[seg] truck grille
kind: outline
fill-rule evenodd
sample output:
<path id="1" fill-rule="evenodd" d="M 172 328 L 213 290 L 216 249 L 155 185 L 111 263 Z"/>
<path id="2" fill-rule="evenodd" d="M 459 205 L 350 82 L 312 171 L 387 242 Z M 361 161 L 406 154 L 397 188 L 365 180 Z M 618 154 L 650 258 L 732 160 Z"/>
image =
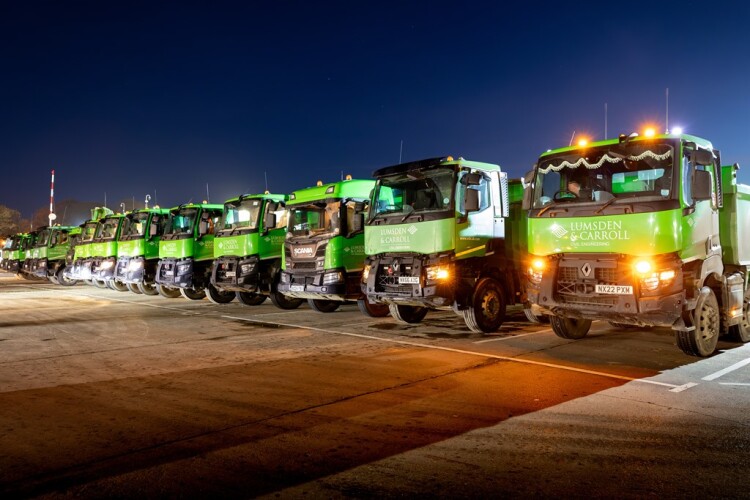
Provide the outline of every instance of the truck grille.
<path id="1" fill-rule="evenodd" d="M 563 261 L 557 271 L 557 281 L 555 289 L 556 300 L 561 303 L 605 310 L 613 309 L 617 306 L 619 298 L 617 296 L 595 293 L 596 284 L 616 285 L 627 285 L 634 286 L 629 267 L 620 262 L 614 261 L 600 261 L 583 257 L 566 262 Z M 585 265 L 590 266 L 588 277 L 584 275 L 582 269 Z"/>

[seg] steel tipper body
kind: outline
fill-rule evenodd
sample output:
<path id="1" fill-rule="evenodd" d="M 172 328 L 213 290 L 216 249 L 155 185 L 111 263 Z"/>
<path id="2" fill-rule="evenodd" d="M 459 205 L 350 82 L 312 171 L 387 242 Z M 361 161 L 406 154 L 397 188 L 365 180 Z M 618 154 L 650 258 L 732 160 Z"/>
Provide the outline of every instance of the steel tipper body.
<path id="1" fill-rule="evenodd" d="M 114 273 L 114 280 L 115 286 L 126 285 L 132 292 L 153 295 L 158 294 L 155 285 L 155 278 L 159 255 L 159 242 L 169 218 L 169 209 L 152 208 L 137 210 L 126 214 L 123 220 L 117 247 L 117 261 Z"/>
<path id="2" fill-rule="evenodd" d="M 247 305 L 260 305 L 270 294 L 275 303 L 295 307 L 300 304 L 285 300 L 283 296 L 279 296 L 276 287 L 278 281 L 286 224 L 285 204 L 287 199 L 285 194 L 250 194 L 227 200 L 224 205 L 222 218 L 214 242 L 214 261 L 211 274 L 211 286 L 207 291 L 210 300 L 217 303 L 228 303 L 236 296 L 239 301 Z"/>
<path id="3" fill-rule="evenodd" d="M 678 346 L 689 355 L 706 356 L 714 352 L 719 335 L 729 331 L 743 341 L 750 340 L 748 318 L 747 267 L 750 263 L 750 188 L 736 184 L 736 166 L 721 167 L 719 153 L 709 141 L 689 135 L 662 135 L 643 138 L 633 134 L 616 139 L 547 152 L 540 157 L 530 180 L 525 205 L 529 207 L 529 250 L 533 257 L 528 269 L 528 295 L 535 308 L 550 315 L 554 333 L 564 338 L 582 338 L 587 334 L 592 320 L 608 320 L 614 325 L 670 326 L 675 330 Z"/>
<path id="4" fill-rule="evenodd" d="M 222 215 L 223 205 L 213 204 L 185 204 L 170 210 L 170 217 L 163 235 L 159 243 L 159 259 L 156 276 L 157 290 L 165 297 L 175 297 L 180 294 L 189 299 L 198 300 L 205 297 L 205 289 L 210 283 L 211 268 L 214 257 L 214 236 L 215 228 Z"/>
<path id="5" fill-rule="evenodd" d="M 360 305 L 368 315 L 382 316 L 387 314 L 387 307 L 371 305 L 365 299 L 361 289 L 361 277 L 365 258 L 363 218 L 365 214 L 365 208 L 375 184 L 372 180 L 348 180 L 318 186 L 296 191 L 290 196 L 286 237 L 284 245 L 283 268 L 278 290 L 290 299 L 306 299 L 312 309 L 321 312 L 333 312 L 344 301 L 363 301 Z"/>
<path id="6" fill-rule="evenodd" d="M 418 161 L 381 169 L 373 172 L 377 181 L 370 204 L 368 221 L 365 227 L 365 251 L 368 256 L 363 273 L 363 291 L 370 302 L 389 305 L 392 314 L 397 320 L 412 323 L 421 321 L 429 309 L 450 307 L 465 320 L 470 329 L 477 332 L 491 332 L 499 328 L 504 318 L 506 304 L 520 299 L 514 262 L 506 253 L 505 226 L 509 211 L 507 176 L 497 165 L 449 158 Z"/>
<path id="7" fill-rule="evenodd" d="M 65 285 L 73 285 L 76 281 L 69 280 L 64 276 L 66 265 L 66 256 L 69 250 L 71 234 L 81 232 L 77 226 L 50 226 L 40 228 L 35 246 L 32 250 L 32 256 L 29 262 L 28 271 L 31 275 L 41 278 L 46 278 L 55 283 Z"/>

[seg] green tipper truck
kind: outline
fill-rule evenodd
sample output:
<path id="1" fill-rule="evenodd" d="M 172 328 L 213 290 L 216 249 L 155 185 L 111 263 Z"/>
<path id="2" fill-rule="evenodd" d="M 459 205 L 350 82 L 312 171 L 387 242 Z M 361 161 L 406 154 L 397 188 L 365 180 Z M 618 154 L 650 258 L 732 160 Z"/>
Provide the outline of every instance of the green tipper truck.
<path id="1" fill-rule="evenodd" d="M 222 220 L 214 241 L 214 262 L 211 274 L 211 286 L 207 291 L 209 299 L 215 303 L 229 303 L 236 296 L 240 302 L 246 305 L 259 305 L 270 295 L 275 304 L 285 308 L 296 307 L 300 304 L 287 300 L 275 290 L 281 265 L 281 256 L 286 224 L 285 204 L 287 199 L 286 195 L 265 193 L 244 195 L 225 201 Z"/>
<path id="2" fill-rule="evenodd" d="M 333 312 L 345 301 L 357 301 L 365 314 L 372 316 L 383 316 L 388 314 L 388 306 L 370 304 L 362 293 L 361 279 L 365 256 L 363 222 L 366 204 L 375 184 L 372 180 L 347 180 L 296 191 L 290 196 L 288 207 L 288 224 L 284 246 L 283 269 L 278 290 L 291 299 L 306 299 L 313 310 L 320 312 Z"/>
<path id="3" fill-rule="evenodd" d="M 17 233 L 9 238 L 3 251 L 3 269 L 12 273 L 16 274 L 20 272 L 25 258 L 25 252 L 24 248 L 28 246 L 31 235 L 27 233 Z"/>
<path id="4" fill-rule="evenodd" d="M 689 355 L 711 356 L 721 334 L 730 333 L 743 342 L 750 340 L 748 270 L 750 263 L 750 187 L 736 184 L 736 165 L 721 167 L 719 151 L 708 141 L 691 135 L 655 135 L 650 137 L 633 134 L 580 147 L 568 147 L 544 153 L 527 179 L 529 183 L 524 203 L 529 209 L 529 252 L 533 255 L 528 268 L 528 295 L 536 310 L 549 314 L 553 331 L 562 338 L 579 339 L 588 333 L 592 320 L 607 320 L 614 326 L 669 326 L 676 332 L 677 345 Z"/>
<path id="5" fill-rule="evenodd" d="M 92 272 L 91 245 L 97 232 L 98 222 L 102 217 L 113 214 L 111 210 L 105 207 L 94 207 L 91 211 L 92 217 L 81 225 L 81 232 L 73 247 L 73 257 L 72 263 L 68 266 L 69 272 L 68 278 L 74 280 L 86 280 L 90 285 L 92 277 Z"/>
<path id="6" fill-rule="evenodd" d="M 362 291 L 372 303 L 388 304 L 393 317 L 401 322 L 419 323 L 430 308 L 451 308 L 462 317 L 472 331 L 483 333 L 496 331 L 504 320 L 506 304 L 521 301 L 518 267 L 506 247 L 506 218 L 510 216 L 507 175 L 496 165 L 446 157 L 402 164 L 377 170 L 373 175 L 377 181 L 370 204 L 368 220 L 365 229 L 365 250 L 368 256 L 364 269 Z"/>
<path id="7" fill-rule="evenodd" d="M 159 242 L 169 217 L 169 209 L 151 208 L 137 210 L 126 214 L 123 221 L 117 248 L 117 261 L 114 273 L 114 277 L 117 282 L 124 283 L 134 293 L 142 293 L 148 295 L 157 295 L 155 280 L 156 272 L 159 256 Z"/>
<path id="8" fill-rule="evenodd" d="M 129 287 L 124 283 L 115 279 L 114 274 L 117 257 L 118 242 L 123 222 L 125 218 L 124 214 L 114 214 L 100 219 L 94 238 L 91 243 L 90 248 L 91 270 L 91 277 L 96 285 L 102 287 L 107 286 L 118 291 L 127 291 Z"/>
<path id="9" fill-rule="evenodd" d="M 214 229 L 221 217 L 223 206 L 216 204 L 194 204 L 190 203 L 171 209 L 169 221 L 159 244 L 159 259 L 156 276 L 157 290 L 163 297 L 174 298 L 182 294 L 186 299 L 199 300 L 205 298 L 205 288 L 209 286 L 212 263 L 214 258 Z"/>
<path id="10" fill-rule="evenodd" d="M 31 258 L 27 260 L 29 273 L 40 278 L 47 278 L 54 283 L 66 286 L 74 285 L 76 281 L 68 279 L 64 274 L 66 266 L 66 256 L 69 249 L 71 236 L 80 232 L 80 228 L 73 226 L 50 226 L 41 228 L 35 245 L 31 252 Z"/>

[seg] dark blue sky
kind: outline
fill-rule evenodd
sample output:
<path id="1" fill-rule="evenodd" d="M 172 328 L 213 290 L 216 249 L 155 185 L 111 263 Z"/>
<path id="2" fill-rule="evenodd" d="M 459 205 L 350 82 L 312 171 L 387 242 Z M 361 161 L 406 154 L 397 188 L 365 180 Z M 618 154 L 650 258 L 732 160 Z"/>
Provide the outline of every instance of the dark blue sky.
<path id="1" fill-rule="evenodd" d="M 567 145 L 574 130 L 601 139 L 604 134 L 604 102 L 608 104 L 608 135 L 634 131 L 647 120 L 665 126 L 665 88 L 670 88 L 669 122 L 713 141 L 726 163 L 738 162 L 750 169 L 750 10 L 748 2 L 557 2 L 558 8 L 534 0 L 509 7 L 496 2 L 446 1 L 416 2 L 291 2 L 278 0 L 262 2 L 78 2 L 0 2 L 0 203 L 21 210 L 26 216 L 48 203 L 50 169 L 56 169 L 56 197 L 97 201 L 142 198 L 157 191 L 159 204 L 166 206 L 204 199 L 208 182 L 212 201 L 219 202 L 243 192 L 263 191 L 265 171 L 271 191 L 284 192 L 340 178 L 341 171 L 366 178 L 378 167 L 397 163 L 402 139 L 404 161 L 447 154 L 499 164 L 517 178 L 547 149 Z M 750 182 L 750 170 L 741 170 L 740 181 Z"/>

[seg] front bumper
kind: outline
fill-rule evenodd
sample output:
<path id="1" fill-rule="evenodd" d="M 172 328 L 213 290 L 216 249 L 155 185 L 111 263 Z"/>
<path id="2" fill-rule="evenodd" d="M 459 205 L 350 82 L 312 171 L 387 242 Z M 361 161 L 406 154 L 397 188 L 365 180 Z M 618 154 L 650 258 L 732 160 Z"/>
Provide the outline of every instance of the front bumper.
<path id="1" fill-rule="evenodd" d="M 361 272 L 346 273 L 343 269 L 329 270 L 316 273 L 291 273 L 282 271 L 277 290 L 288 297 L 304 299 L 327 300 L 339 301 L 356 300 L 362 297 L 359 285 L 361 278 Z"/>
<path id="2" fill-rule="evenodd" d="M 366 279 L 362 282 L 361 289 L 371 303 L 421 306 L 435 308 L 450 306 L 456 301 L 455 267 L 450 257 L 444 256 L 406 255 L 385 255 L 368 257 L 365 262 L 365 267 L 370 269 Z M 440 267 L 447 269 L 450 278 L 427 280 L 427 268 Z"/>
<path id="3" fill-rule="evenodd" d="M 91 278 L 101 280 L 112 280 L 114 276 L 116 261 L 115 257 L 92 257 L 91 272 Z"/>
<path id="4" fill-rule="evenodd" d="M 180 288 L 193 288 L 193 274 L 194 262 L 192 258 L 179 259 L 169 258 L 159 260 L 155 281 L 156 283 L 166 286 Z"/>
<path id="5" fill-rule="evenodd" d="M 259 260 L 257 256 L 242 257 L 220 257 L 215 259 L 211 271 L 211 276 L 210 280 L 214 287 L 220 291 L 236 291 L 256 293 L 261 290 L 261 278 Z"/>
<path id="6" fill-rule="evenodd" d="M 124 283 L 136 284 L 144 282 L 146 260 L 142 256 L 134 257 L 125 256 L 123 257 L 119 257 L 114 271 L 114 278 Z"/>
<path id="7" fill-rule="evenodd" d="M 28 272 L 36 277 L 45 278 L 49 276 L 48 269 L 48 260 L 45 258 L 41 259 L 35 259 L 31 261 Z"/>

